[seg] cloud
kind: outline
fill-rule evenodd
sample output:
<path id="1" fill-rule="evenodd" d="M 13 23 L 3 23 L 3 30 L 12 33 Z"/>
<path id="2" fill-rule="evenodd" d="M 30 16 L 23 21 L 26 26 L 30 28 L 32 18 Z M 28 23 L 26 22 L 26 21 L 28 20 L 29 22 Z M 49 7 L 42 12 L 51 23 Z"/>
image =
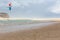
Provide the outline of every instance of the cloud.
<path id="1" fill-rule="evenodd" d="M 54 5 L 55 4 L 56 0 L 54 0 L 52 1 L 52 0 L 49 1 L 48 0 L 45 0 L 45 1 L 44 0 L 41 2 L 41 0 L 36 1 L 36 0 L 34 1 L 34 0 L 32 1 L 32 0 L 29 1 L 28 0 L 21 0 L 19 1 L 18 0 L 16 1 L 19 4 L 19 7 L 17 7 L 17 9 L 14 10 L 15 13 L 14 13 L 17 17 L 23 17 L 24 16 L 24 17 L 37 17 L 38 18 L 38 17 L 56 17 L 56 14 L 54 14 L 50 12 L 51 10 L 47 8 L 49 8 L 52 7 L 52 5 Z M 24 7 L 24 8 L 21 8 L 21 7 Z M 18 11 L 16 12 L 16 10 Z M 19 15 L 18 15 L 19 12 Z M 50 10 L 48 11 L 48 10 Z M 41 2 L 41 3 L 40 2 Z M 16 14 L 17 13 L 17 14 Z"/>
<path id="2" fill-rule="evenodd" d="M 51 8 L 50 6 L 50 11 L 57 14 L 60 14 L 60 0 L 57 0 L 55 4 L 55 6 L 54 4 Z"/>
<path id="3" fill-rule="evenodd" d="M 27 6 L 29 6 L 31 4 L 40 4 L 44 2 L 46 0 L 9 0 L 9 2 L 12 2 L 12 6 L 22 7 Z"/>
<path id="4" fill-rule="evenodd" d="M 46 0 L 1 0 L 0 3 L 0 7 L 4 6 L 8 6 L 8 3 L 11 2 L 13 7 L 22 7 L 29 6 L 31 4 L 40 4 L 44 2 Z"/>
<path id="5" fill-rule="evenodd" d="M 1 2 L 0 0 L 1 5 L 0 6 L 3 6 L 8 5 L 9 2 L 12 2 L 12 6 L 15 7 L 21 7 L 30 6 L 30 4 L 40 4 L 50 2 L 54 1 L 52 0 L 47 1 L 49 0 L 2 0 Z"/>
<path id="6" fill-rule="evenodd" d="M 59 13 L 60 11 L 59 12 L 60 7 L 60 5 L 59 7 L 60 2 L 59 2 L 56 0 L 4 0 L 0 1 L 1 6 L 0 4 L 0 11 L 4 12 L 2 11 L 7 12 L 9 13 L 9 12 L 8 8 L 5 7 L 8 7 L 8 3 L 11 2 L 12 2 L 12 8 L 13 6 L 12 11 L 12 13 L 10 14 L 8 14 L 12 17 L 32 17 L 30 18 L 34 17 L 32 18 L 36 17 L 38 18 L 42 17 L 40 18 L 44 17 L 60 17 L 58 15 L 56 16 L 56 13 Z M 57 1 L 57 2 L 56 3 L 56 1 Z M 54 15 L 54 13 L 55 13 L 55 14 Z"/>

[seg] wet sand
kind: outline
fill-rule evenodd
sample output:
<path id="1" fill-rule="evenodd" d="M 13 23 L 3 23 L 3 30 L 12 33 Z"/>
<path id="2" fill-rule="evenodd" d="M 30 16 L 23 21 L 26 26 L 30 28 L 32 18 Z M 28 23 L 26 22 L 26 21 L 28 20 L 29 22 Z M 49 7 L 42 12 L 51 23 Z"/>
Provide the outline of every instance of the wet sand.
<path id="1" fill-rule="evenodd" d="M 0 40 L 60 40 L 60 23 L 56 23 L 54 24 L 48 25 L 42 28 L 35 29 L 29 30 L 19 31 L 7 33 L 4 33 L 0 34 Z"/>

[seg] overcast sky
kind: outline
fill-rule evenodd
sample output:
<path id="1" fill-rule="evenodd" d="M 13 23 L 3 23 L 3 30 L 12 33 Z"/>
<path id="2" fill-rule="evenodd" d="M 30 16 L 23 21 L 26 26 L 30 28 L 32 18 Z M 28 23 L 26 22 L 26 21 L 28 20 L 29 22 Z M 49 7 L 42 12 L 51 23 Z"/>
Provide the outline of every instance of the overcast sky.
<path id="1" fill-rule="evenodd" d="M 9 17 L 16 18 L 60 18 L 60 0 L 0 0 L 0 12 L 5 12 L 9 14 L 11 16 Z M 10 14 L 9 12 L 8 5 L 10 1 L 12 4 L 12 10 Z"/>

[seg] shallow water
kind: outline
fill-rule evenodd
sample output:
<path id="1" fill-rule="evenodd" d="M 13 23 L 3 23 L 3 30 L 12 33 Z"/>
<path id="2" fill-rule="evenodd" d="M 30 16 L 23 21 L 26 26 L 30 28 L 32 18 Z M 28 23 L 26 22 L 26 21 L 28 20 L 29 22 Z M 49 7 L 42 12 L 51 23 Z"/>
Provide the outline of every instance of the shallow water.
<path id="1" fill-rule="evenodd" d="M 30 24 L 26 25 L 28 24 L 24 25 L 22 25 L 10 26 L 0 27 L 0 33 L 2 33 L 13 32 L 21 30 L 25 30 L 34 29 L 46 26 L 57 22 L 47 22 L 45 23 L 40 23 Z"/>

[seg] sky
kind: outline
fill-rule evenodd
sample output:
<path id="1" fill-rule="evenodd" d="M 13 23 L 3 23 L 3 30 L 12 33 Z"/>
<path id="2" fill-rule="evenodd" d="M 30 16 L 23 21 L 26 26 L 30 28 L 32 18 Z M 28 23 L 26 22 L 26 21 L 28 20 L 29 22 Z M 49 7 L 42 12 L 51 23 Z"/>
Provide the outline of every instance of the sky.
<path id="1" fill-rule="evenodd" d="M 8 13 L 11 18 L 60 18 L 60 0 L 0 0 L 0 12 L 3 12 Z M 11 14 L 8 8 L 9 6 L 8 5 L 10 1 L 12 3 L 12 7 Z"/>

